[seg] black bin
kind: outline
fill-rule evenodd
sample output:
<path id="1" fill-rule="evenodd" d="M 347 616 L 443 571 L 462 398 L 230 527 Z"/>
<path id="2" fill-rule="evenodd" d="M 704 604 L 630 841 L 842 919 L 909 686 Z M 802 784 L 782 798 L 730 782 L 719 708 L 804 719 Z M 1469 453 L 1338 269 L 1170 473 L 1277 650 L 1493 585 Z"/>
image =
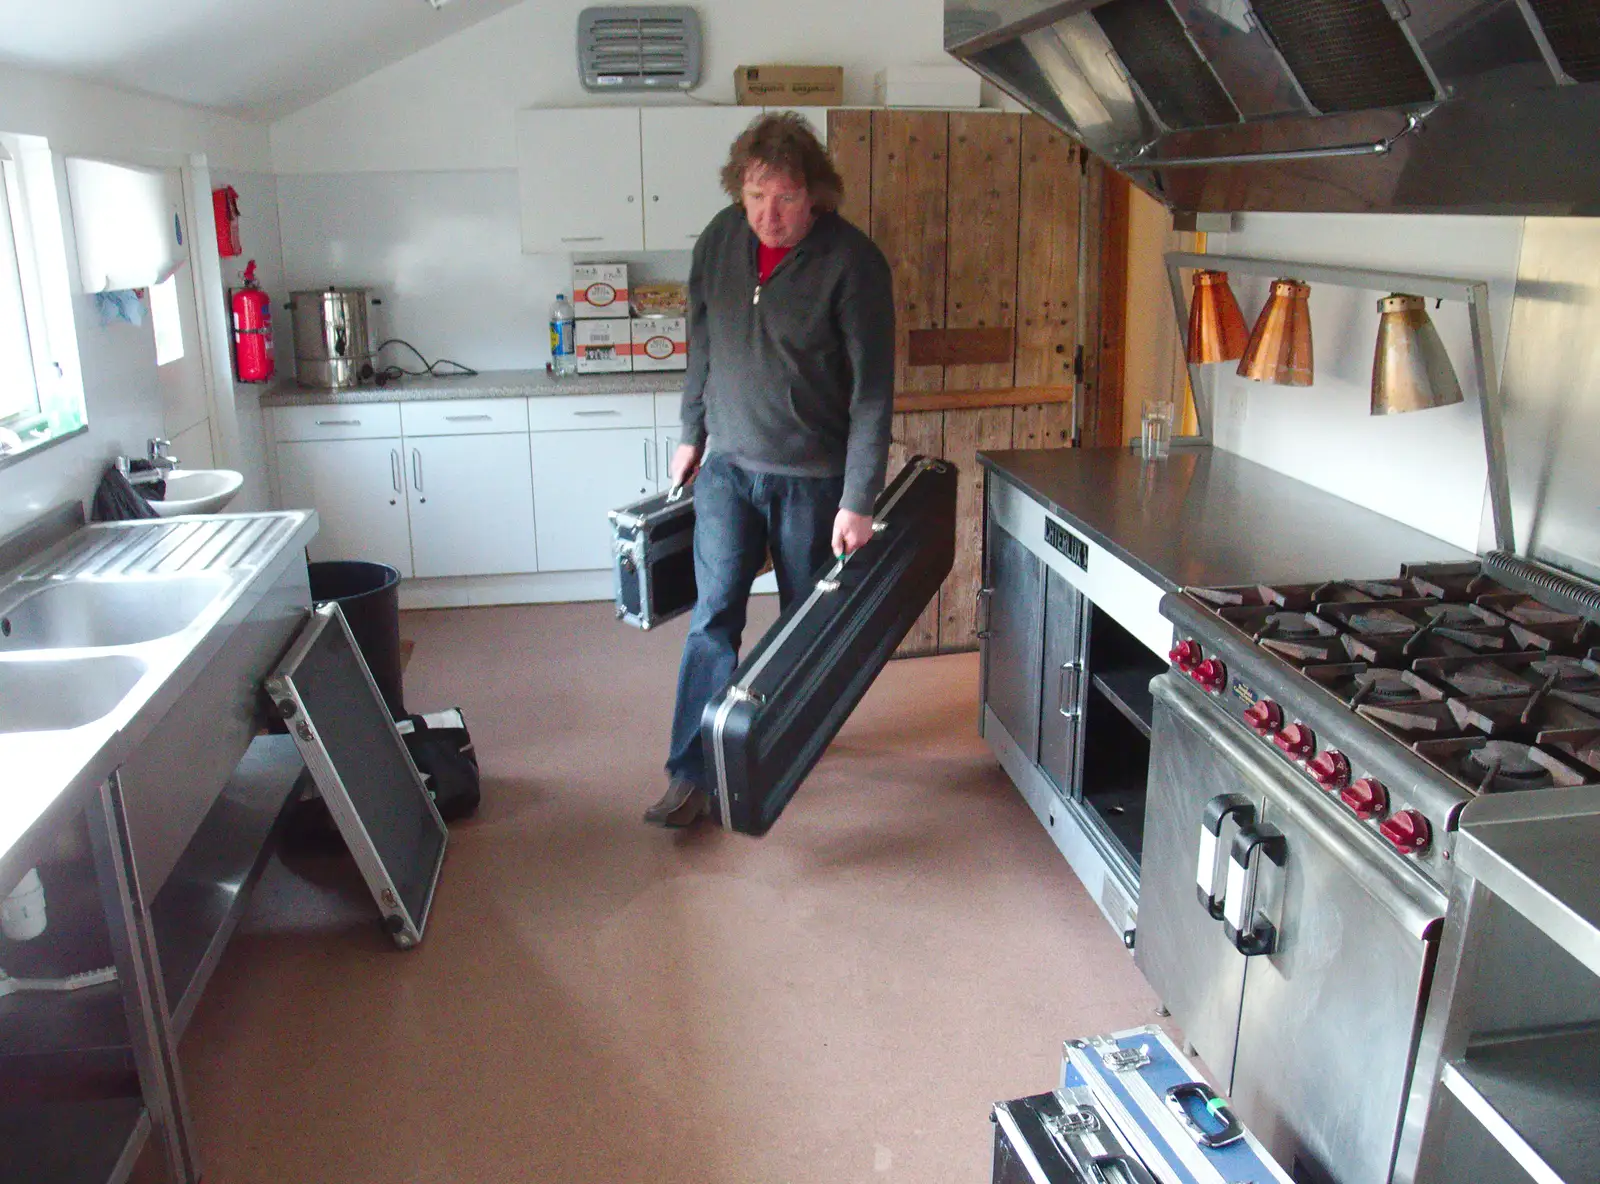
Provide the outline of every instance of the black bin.
<path id="1" fill-rule="evenodd" d="M 398 588 L 401 573 L 386 564 L 350 560 L 309 563 L 310 594 L 314 602 L 337 601 L 391 715 L 398 720 L 407 714 L 403 702 L 402 667 L 399 627 Z"/>

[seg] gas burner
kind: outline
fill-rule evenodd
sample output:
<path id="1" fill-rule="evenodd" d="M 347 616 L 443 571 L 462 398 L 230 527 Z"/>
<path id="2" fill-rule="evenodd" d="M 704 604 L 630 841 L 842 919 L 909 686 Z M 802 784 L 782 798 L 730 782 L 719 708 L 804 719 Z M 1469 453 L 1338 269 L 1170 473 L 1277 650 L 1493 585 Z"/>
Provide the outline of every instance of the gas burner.
<path id="1" fill-rule="evenodd" d="M 1426 699 L 1439 699 L 1443 697 L 1440 691 L 1407 672 L 1383 668 L 1376 668 L 1356 677 L 1360 687 L 1357 702 L 1367 702 L 1375 705 L 1417 702 Z"/>
<path id="2" fill-rule="evenodd" d="M 1424 741 L 1414 745 L 1415 750 L 1470 791 L 1479 794 L 1539 789 L 1554 786 L 1575 786 L 1587 783 L 1585 774 L 1540 748 L 1509 740 L 1469 737 L 1461 739 Z"/>
<path id="3" fill-rule="evenodd" d="M 1325 688 L 1345 705 L 1350 706 L 1361 688 L 1361 678 L 1369 668 L 1363 663 L 1338 663 L 1334 664 L 1314 664 L 1303 667 L 1302 672 L 1312 681 Z"/>
<path id="4" fill-rule="evenodd" d="M 1331 625 L 1307 613 L 1278 610 L 1268 606 L 1217 609 L 1218 615 L 1251 636 L 1251 640 L 1270 652 L 1295 665 L 1327 661 L 1339 650 L 1338 630 Z"/>
<path id="5" fill-rule="evenodd" d="M 1526 789 L 1543 788 L 1554 784 L 1554 775 L 1548 767 L 1534 758 L 1535 749 L 1528 745 L 1506 741 L 1490 740 L 1480 747 L 1464 754 L 1460 762 L 1464 772 L 1482 775 L 1480 793 L 1505 788 Z M 1495 784 L 1496 780 L 1506 782 L 1504 786 Z"/>
<path id="6" fill-rule="evenodd" d="M 1463 563 L 1410 564 L 1402 566 L 1402 576 L 1410 581 L 1418 595 L 1451 602 L 1465 602 L 1482 595 L 1502 593 L 1509 591 L 1505 586 L 1482 572 L 1480 564 L 1476 560 Z"/>

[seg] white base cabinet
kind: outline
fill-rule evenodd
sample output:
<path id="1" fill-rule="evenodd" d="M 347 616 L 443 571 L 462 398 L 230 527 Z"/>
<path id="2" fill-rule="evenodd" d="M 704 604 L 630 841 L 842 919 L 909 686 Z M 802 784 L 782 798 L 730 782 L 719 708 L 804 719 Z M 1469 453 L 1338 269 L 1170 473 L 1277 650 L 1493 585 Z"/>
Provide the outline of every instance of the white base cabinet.
<path id="1" fill-rule="evenodd" d="M 539 571 L 535 526 L 533 487 L 526 433 L 427 437 L 406 440 L 413 575 L 421 578 Z"/>
<path id="2" fill-rule="evenodd" d="M 316 508 L 321 528 L 306 550 L 312 561 L 363 560 L 391 565 L 405 577 L 413 574 L 409 516 L 402 467 L 402 439 L 394 438 L 301 440 L 279 441 L 276 448 L 280 504 L 290 508 Z"/>
<path id="3" fill-rule="evenodd" d="M 656 492 L 657 445 L 655 428 L 621 428 L 533 433 L 529 436 L 534 478 L 534 505 L 538 523 L 540 571 L 592 570 L 611 566 L 611 532 L 606 512 Z"/>

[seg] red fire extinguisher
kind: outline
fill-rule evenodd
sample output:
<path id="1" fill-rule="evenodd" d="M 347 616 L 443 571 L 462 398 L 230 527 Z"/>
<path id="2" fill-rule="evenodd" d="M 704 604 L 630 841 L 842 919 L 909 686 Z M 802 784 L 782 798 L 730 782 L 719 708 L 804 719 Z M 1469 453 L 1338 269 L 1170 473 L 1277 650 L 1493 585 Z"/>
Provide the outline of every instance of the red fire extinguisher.
<path id="1" fill-rule="evenodd" d="M 256 262 L 252 259 L 247 265 L 243 276 L 244 287 L 233 292 L 232 301 L 237 376 L 240 381 L 252 383 L 266 382 L 273 376 L 275 367 L 270 319 L 270 298 L 258 286 L 255 279 Z"/>

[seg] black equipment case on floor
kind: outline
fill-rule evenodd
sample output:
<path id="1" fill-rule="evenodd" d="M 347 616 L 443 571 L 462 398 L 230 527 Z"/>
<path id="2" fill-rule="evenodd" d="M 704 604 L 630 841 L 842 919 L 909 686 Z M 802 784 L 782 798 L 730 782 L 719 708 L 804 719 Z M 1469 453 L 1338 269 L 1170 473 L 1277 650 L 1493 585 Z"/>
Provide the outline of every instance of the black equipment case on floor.
<path id="1" fill-rule="evenodd" d="M 694 512 L 692 488 L 676 485 L 671 491 L 654 495 L 608 513 L 613 533 L 613 566 L 617 618 L 646 631 L 691 609 L 697 600 L 693 555 Z"/>
<path id="2" fill-rule="evenodd" d="M 810 591 L 794 600 L 740 664 L 729 687 L 709 703 L 702 718 L 701 738 L 713 773 L 718 816 L 724 827 L 755 836 L 767 832 L 950 572 L 954 557 L 957 473 L 949 461 L 913 457 L 880 496 L 874 508 L 875 536 L 861 549 L 821 570 Z"/>

